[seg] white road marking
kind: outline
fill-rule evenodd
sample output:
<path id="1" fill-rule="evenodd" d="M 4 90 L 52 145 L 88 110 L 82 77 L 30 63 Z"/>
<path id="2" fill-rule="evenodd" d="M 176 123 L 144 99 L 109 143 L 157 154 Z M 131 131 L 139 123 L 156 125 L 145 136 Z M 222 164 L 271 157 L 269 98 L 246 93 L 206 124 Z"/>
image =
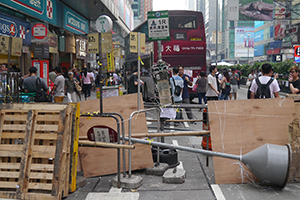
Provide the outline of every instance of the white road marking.
<path id="1" fill-rule="evenodd" d="M 176 140 L 172 140 L 173 145 L 179 146 L 178 145 L 178 141 Z"/>
<path id="2" fill-rule="evenodd" d="M 187 122 L 184 122 L 184 125 L 187 129 L 189 126 Z"/>
<path id="3" fill-rule="evenodd" d="M 212 184 L 211 186 L 213 191 L 215 195 L 217 200 L 226 200 L 219 186 L 220 185 Z"/>
<path id="4" fill-rule="evenodd" d="M 121 193 L 122 189 L 122 188 L 111 187 L 110 191 L 108 192 L 111 193 Z"/>

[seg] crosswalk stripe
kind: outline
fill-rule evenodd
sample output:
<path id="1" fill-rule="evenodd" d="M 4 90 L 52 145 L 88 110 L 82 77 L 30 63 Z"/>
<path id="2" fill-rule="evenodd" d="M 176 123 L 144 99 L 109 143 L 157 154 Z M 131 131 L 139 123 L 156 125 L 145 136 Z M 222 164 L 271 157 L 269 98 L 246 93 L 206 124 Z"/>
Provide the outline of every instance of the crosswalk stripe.
<path id="1" fill-rule="evenodd" d="M 226 200 L 226 199 L 223 194 L 219 186 L 220 185 L 212 184 L 211 186 L 213 191 L 215 195 L 217 200 Z"/>

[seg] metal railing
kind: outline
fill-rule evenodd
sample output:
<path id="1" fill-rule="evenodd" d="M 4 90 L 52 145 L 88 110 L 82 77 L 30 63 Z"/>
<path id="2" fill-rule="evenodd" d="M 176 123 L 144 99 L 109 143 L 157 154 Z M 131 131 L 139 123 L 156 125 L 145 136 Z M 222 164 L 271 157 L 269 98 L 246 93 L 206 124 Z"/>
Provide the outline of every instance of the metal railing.
<path id="1" fill-rule="evenodd" d="M 0 72 L 0 103 L 16 102 L 20 102 L 21 97 L 20 92 L 20 73 L 16 72 L 6 73 L 8 72 Z"/>

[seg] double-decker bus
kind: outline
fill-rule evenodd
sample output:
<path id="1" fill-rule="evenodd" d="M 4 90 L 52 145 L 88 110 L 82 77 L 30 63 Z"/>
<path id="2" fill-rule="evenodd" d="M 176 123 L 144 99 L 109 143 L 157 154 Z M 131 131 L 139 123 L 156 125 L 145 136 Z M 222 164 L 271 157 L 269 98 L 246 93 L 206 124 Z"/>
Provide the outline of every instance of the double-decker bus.
<path id="1" fill-rule="evenodd" d="M 162 60 L 170 64 L 170 69 L 174 66 L 183 66 L 186 74 L 188 74 L 193 80 L 194 83 L 201 71 L 206 72 L 206 47 L 205 30 L 202 12 L 177 10 L 169 10 L 169 18 L 170 40 L 162 41 Z M 146 33 L 146 53 L 141 55 L 141 57 L 144 63 L 144 68 L 140 69 L 142 73 L 141 78 L 145 83 L 142 88 L 144 100 L 150 99 L 155 97 L 155 85 L 151 75 L 151 66 L 158 61 L 158 46 L 157 41 L 151 42 L 148 41 L 148 25 L 147 21 L 145 21 L 132 31 L 134 32 Z M 125 51 L 126 51 L 125 58 L 126 59 L 125 66 L 125 70 L 130 74 L 130 70 L 137 67 L 137 55 L 128 53 L 129 51 L 129 36 L 126 37 L 125 44 Z M 192 85 L 189 92 L 191 100 L 198 95 L 192 91 Z M 126 50 L 127 46 L 128 50 Z"/>

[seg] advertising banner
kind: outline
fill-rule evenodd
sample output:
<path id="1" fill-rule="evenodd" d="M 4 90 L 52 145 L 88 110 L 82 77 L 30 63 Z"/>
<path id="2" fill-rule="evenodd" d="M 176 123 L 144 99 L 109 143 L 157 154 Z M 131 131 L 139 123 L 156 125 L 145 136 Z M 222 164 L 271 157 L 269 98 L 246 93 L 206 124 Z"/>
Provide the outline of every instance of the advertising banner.
<path id="1" fill-rule="evenodd" d="M 296 63 L 300 63 L 300 45 L 295 45 L 294 48 L 294 59 Z"/>
<path id="2" fill-rule="evenodd" d="M 273 19 L 273 0 L 260 0 L 255 1 L 243 0 L 239 0 L 239 10 L 239 20 L 242 21 L 254 21 L 252 20 L 259 21 L 272 21 Z"/>
<path id="3" fill-rule="evenodd" d="M 228 21 L 238 21 L 239 19 L 239 0 L 228 0 L 228 7 L 227 11 L 228 15 L 227 17 Z"/>
<path id="4" fill-rule="evenodd" d="M 85 59 L 87 54 L 87 41 L 86 39 L 77 37 L 76 40 L 76 58 L 81 59 Z"/>
<path id="5" fill-rule="evenodd" d="M 259 56 L 263 56 L 264 54 L 264 45 L 258 45 L 260 46 L 255 46 L 254 49 L 254 55 L 255 57 Z"/>
<path id="6" fill-rule="evenodd" d="M 235 28 L 235 57 L 241 57 L 245 58 L 254 57 L 254 28 L 248 27 L 244 27 L 240 28 Z"/>
<path id="7" fill-rule="evenodd" d="M 254 33 L 254 41 L 255 43 L 261 41 L 265 40 L 264 39 L 264 30 L 261 30 Z"/>
<path id="8" fill-rule="evenodd" d="M 285 0 L 277 0 L 275 1 L 274 2 L 274 19 L 285 19 L 286 11 L 286 4 Z"/>
<path id="9" fill-rule="evenodd" d="M 286 28 L 289 23 L 289 21 L 287 20 L 274 20 L 274 39 L 277 40 L 282 40 L 285 36 L 285 34 Z"/>
<path id="10" fill-rule="evenodd" d="M 22 38 L 23 40 L 23 44 L 26 45 L 30 46 L 31 44 L 31 32 L 30 27 L 31 27 L 30 23 L 21 21 L 11 17 L 7 16 L 3 14 L 0 14 L 0 35 L 4 35 L 14 37 Z"/>

